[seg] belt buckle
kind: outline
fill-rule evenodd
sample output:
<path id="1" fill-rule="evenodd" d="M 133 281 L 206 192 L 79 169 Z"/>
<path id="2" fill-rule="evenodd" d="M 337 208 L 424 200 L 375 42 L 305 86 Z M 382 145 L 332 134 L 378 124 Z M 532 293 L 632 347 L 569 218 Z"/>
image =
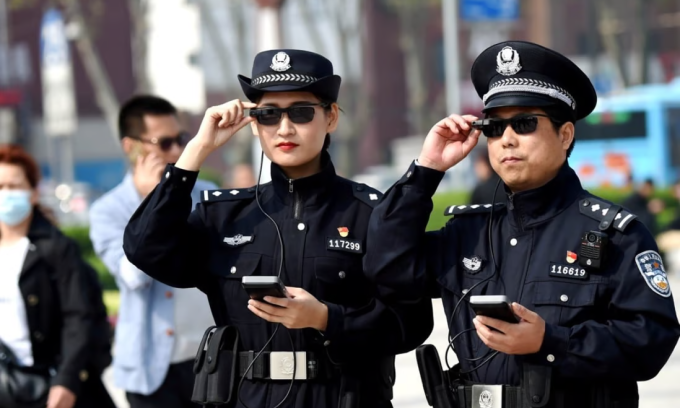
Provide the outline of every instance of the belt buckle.
<path id="1" fill-rule="evenodd" d="M 503 385 L 472 385 L 472 394 L 471 392 L 472 401 L 471 408 L 503 408 Z"/>
<path id="2" fill-rule="evenodd" d="M 293 352 L 270 352 L 270 373 L 269 377 L 273 380 L 293 380 L 294 368 L 295 365 L 295 380 L 307 380 L 307 353 L 303 351 L 299 352 L 295 352 L 295 361 Z"/>

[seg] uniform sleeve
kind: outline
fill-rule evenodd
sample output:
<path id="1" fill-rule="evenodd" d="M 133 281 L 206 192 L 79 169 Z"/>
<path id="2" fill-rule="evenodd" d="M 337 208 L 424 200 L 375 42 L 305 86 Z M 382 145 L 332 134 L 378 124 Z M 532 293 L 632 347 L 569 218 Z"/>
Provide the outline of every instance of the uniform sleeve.
<path id="1" fill-rule="evenodd" d="M 60 259 L 54 266 L 56 286 L 58 291 L 63 325 L 61 337 L 62 348 L 60 361 L 56 371 L 56 375 L 52 378 L 52 385 L 59 385 L 67 388 L 77 395 L 80 391 L 81 387 L 80 373 L 87 368 L 88 364 L 91 360 L 91 334 L 93 330 L 94 320 L 87 296 L 89 292 L 86 273 L 81 266 L 83 261 L 76 244 L 69 239 L 62 237 L 54 248 L 57 254 L 51 259 Z"/>
<path id="2" fill-rule="evenodd" d="M 109 271 L 116 279 L 118 285 L 124 285 L 131 290 L 140 290 L 148 287 L 152 281 L 150 277 L 130 263 L 127 259 L 123 250 L 123 235 L 128 218 L 118 208 L 112 208 L 108 201 L 101 201 L 92 206 L 90 213 L 90 237 L 97 256 L 102 260 Z"/>
<path id="3" fill-rule="evenodd" d="M 127 259 L 135 266 L 157 280 L 170 286 L 181 288 L 197 287 L 200 283 L 204 268 L 207 234 L 204 221 L 204 207 L 200 205 L 192 212 L 191 192 L 198 176 L 198 172 L 187 171 L 168 165 L 160 183 L 142 203 L 130 220 L 125 229 L 123 247 Z"/>
<path id="4" fill-rule="evenodd" d="M 664 293 L 664 288 L 669 288 L 658 253 L 657 246 L 648 230 L 638 222 L 634 222 L 618 242 L 614 241 L 615 248 L 610 259 L 616 272 L 611 276 L 608 288 L 611 293 L 605 315 L 601 321 L 592 320 L 572 327 L 547 325 L 541 350 L 536 354 L 524 357 L 528 362 L 552 366 L 563 376 L 569 378 L 599 378 L 606 377 L 634 381 L 646 381 L 656 376 L 668 360 L 680 336 L 680 328 L 671 292 Z"/>
<path id="5" fill-rule="evenodd" d="M 443 246 L 452 230 L 447 226 L 438 231 L 425 232 L 433 206 L 432 198 L 445 173 L 419 166 L 414 163 L 410 167 L 405 176 L 389 189 L 374 209 L 370 218 L 367 236 L 367 244 L 370 248 L 364 259 L 364 269 L 368 278 L 377 285 L 380 297 L 384 299 L 417 299 L 422 296 L 440 298 L 435 278 L 443 267 L 444 252 Z"/>
<path id="6" fill-rule="evenodd" d="M 404 353 L 413 350 L 424 342 L 430 335 L 434 325 L 432 303 L 431 298 L 423 298 L 416 300 L 389 304 L 373 298 L 365 307 L 355 308 L 324 302 L 328 308 L 328 315 L 327 330 L 323 333 L 324 338 L 336 346 L 346 349 L 356 347 L 382 355 L 391 355 Z"/>

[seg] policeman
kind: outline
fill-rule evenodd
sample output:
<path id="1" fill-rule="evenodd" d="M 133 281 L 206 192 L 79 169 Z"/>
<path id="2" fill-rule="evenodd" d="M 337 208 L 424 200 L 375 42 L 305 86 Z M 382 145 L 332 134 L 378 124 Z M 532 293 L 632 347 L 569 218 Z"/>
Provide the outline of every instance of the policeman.
<path id="1" fill-rule="evenodd" d="M 370 214 L 381 196 L 379 191 L 337 176 L 327 148 L 340 116 L 337 100 L 341 80 L 329 60 L 315 53 L 297 50 L 269 50 L 256 55 L 251 78 L 238 77 L 249 103 L 236 100 L 208 109 L 199 130 L 175 165 L 168 165 L 161 182 L 132 217 L 125 231 L 124 250 L 129 260 L 152 277 L 174 287 L 197 287 L 207 294 L 218 329 L 210 331 L 196 357 L 194 399 L 204 404 L 229 402 L 229 407 L 391 407 L 395 355 L 415 348 L 425 340 L 433 328 L 431 300 L 393 307 L 374 298 L 376 289 L 363 275 L 362 260 L 367 251 L 365 238 Z M 205 158 L 229 140 L 235 132 L 249 124 L 258 136 L 264 153 L 272 162 L 270 183 L 245 189 L 204 191 L 202 202 L 192 214 L 190 193 Z M 251 299 L 242 286 L 242 277 L 278 275 L 287 286 L 288 298 L 266 297 L 260 301 Z"/>
<path id="2" fill-rule="evenodd" d="M 380 201 L 371 215 L 367 240 L 370 250 L 364 260 L 365 273 L 378 284 L 381 298 L 406 301 L 424 292 L 442 300 L 449 324 L 450 340 L 460 364 L 448 371 L 456 407 L 592 407 L 638 407 L 637 381 L 653 379 L 668 360 L 680 335 L 679 326 L 669 283 L 654 239 L 632 213 L 585 191 L 567 159 L 575 144 L 574 123 L 590 114 L 596 104 L 596 93 L 587 76 L 573 62 L 558 53 L 532 43 L 513 41 L 494 45 L 482 52 L 472 67 L 471 78 L 484 104 L 485 119 L 454 114 L 438 122 L 428 134 L 418 159 Z M 494 202 L 448 207 L 446 214 L 454 217 L 441 230 L 425 233 L 434 194 L 446 170 L 466 158 L 482 134 L 486 137 L 491 165 L 501 177 Z M 470 297 L 482 295 L 504 295 L 519 323 L 474 315 Z"/>

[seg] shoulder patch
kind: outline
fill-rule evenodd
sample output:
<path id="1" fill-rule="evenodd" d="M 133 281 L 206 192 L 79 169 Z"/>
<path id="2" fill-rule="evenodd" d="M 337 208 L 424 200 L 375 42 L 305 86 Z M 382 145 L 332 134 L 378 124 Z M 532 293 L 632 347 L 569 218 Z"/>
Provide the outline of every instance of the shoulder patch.
<path id="1" fill-rule="evenodd" d="M 444 213 L 444 215 L 448 216 L 455 215 L 474 214 L 485 213 L 490 213 L 492 208 L 492 204 L 474 204 L 470 205 L 455 205 L 447 207 Z M 494 209 L 496 211 L 506 206 L 504 203 L 496 203 Z"/>
<path id="2" fill-rule="evenodd" d="M 382 197 L 383 193 L 373 188 L 361 183 L 353 183 L 353 192 L 355 197 L 366 204 L 373 208 L 375 207 Z"/>
<path id="3" fill-rule="evenodd" d="M 667 277 L 661 256 L 656 251 L 648 250 L 635 255 L 635 261 L 638 268 L 650 289 L 657 294 L 666 298 L 671 296 L 671 289 Z"/>
<path id="4" fill-rule="evenodd" d="M 255 194 L 255 187 L 249 187 L 251 188 L 239 189 L 230 189 L 208 190 L 203 190 L 201 193 L 201 202 L 204 203 L 216 202 L 225 201 L 233 201 L 254 198 Z"/>
<path id="5" fill-rule="evenodd" d="M 621 208 L 620 206 L 609 203 L 594 197 L 589 197 L 579 201 L 579 207 L 580 213 L 593 219 L 601 222 L 600 229 L 604 230 L 612 226 L 617 230 L 623 232 L 625 229 L 637 216 Z M 609 214 L 610 207 L 614 207 L 615 213 Z"/>

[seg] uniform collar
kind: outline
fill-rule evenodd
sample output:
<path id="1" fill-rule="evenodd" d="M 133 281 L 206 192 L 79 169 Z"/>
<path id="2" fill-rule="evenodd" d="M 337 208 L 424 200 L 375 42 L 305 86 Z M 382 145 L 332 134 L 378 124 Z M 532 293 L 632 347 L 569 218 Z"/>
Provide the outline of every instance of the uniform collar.
<path id="1" fill-rule="evenodd" d="M 329 154 L 325 149 L 321 154 L 321 171 L 313 175 L 298 179 L 289 179 L 280 167 L 273 162 L 271 166 L 271 175 L 273 187 L 276 195 L 286 204 L 290 204 L 294 203 L 296 196 L 304 200 L 306 204 L 313 204 L 322 198 L 325 193 L 331 190 L 331 184 L 337 176 Z"/>
<path id="2" fill-rule="evenodd" d="M 546 184 L 538 188 L 518 193 L 510 193 L 506 185 L 507 205 L 510 216 L 510 222 L 516 227 L 523 229 L 537 224 L 556 216 L 572 204 L 579 197 L 583 190 L 580 181 L 566 160 L 555 177 Z"/>

